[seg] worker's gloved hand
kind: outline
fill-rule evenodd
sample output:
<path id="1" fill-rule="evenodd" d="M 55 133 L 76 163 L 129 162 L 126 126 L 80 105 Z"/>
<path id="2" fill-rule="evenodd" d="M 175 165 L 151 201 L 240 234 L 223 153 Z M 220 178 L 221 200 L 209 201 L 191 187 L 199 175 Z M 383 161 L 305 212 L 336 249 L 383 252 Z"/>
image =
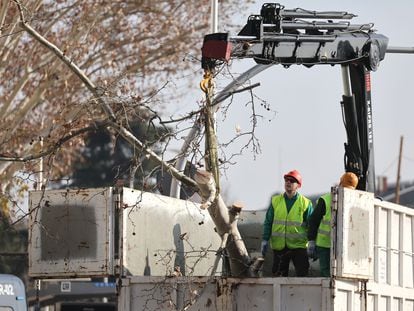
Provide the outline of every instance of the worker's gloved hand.
<path id="1" fill-rule="evenodd" d="M 315 259 L 317 258 L 316 249 L 316 245 L 314 240 L 310 240 L 312 241 L 308 241 L 307 252 L 309 258 Z"/>
<path id="2" fill-rule="evenodd" d="M 263 258 L 267 252 L 268 248 L 268 241 L 262 240 L 261 245 L 261 251 Z"/>

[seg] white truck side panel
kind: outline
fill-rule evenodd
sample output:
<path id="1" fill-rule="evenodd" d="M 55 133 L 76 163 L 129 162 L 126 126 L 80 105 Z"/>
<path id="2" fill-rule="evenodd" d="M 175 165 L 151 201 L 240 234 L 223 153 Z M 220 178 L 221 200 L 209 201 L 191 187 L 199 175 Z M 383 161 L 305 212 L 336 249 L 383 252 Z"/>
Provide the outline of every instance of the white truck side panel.
<path id="1" fill-rule="evenodd" d="M 404 288 L 392 286 L 381 284 L 374 282 L 369 282 L 368 286 L 367 311 L 414 311 L 414 288 Z"/>
<path id="2" fill-rule="evenodd" d="M 220 246 L 221 240 L 219 236 L 214 230 L 215 226 L 208 212 L 199 208 L 199 204 L 192 202 L 144 192 L 128 188 L 123 188 L 122 204 L 123 230 L 123 264 L 125 275 L 141 275 L 162 276 L 171 275 L 176 267 L 180 267 L 180 272 L 184 275 L 205 276 L 211 273 L 216 253 Z M 220 264 L 217 272 L 221 271 Z"/>
<path id="3" fill-rule="evenodd" d="M 414 223 L 414 210 L 400 205 L 375 199 L 374 204 L 374 215 L 375 219 L 374 224 L 374 255 L 373 280 L 370 280 L 367 285 L 368 293 L 368 310 L 392 311 L 396 310 L 401 311 L 410 311 L 414 310 Z"/>
<path id="4" fill-rule="evenodd" d="M 220 237 L 215 231 L 215 226 L 208 212 L 200 209 L 199 205 L 195 203 L 127 188 L 108 188 L 93 189 L 33 191 L 30 194 L 29 256 L 29 275 L 38 278 L 61 278 L 114 275 L 121 272 L 127 275 L 140 275 L 163 276 L 176 273 L 184 275 L 205 276 L 211 273 L 221 241 Z M 222 272 L 220 263 L 216 272 Z"/>
<path id="5" fill-rule="evenodd" d="M 374 278 L 375 282 L 404 288 L 414 288 L 414 210 L 393 203 L 375 200 L 375 228 L 374 243 L 375 261 Z"/>
<path id="6" fill-rule="evenodd" d="M 114 238 L 113 231 L 114 208 L 111 188 L 98 188 L 100 189 L 30 191 L 29 206 L 30 211 L 29 226 L 29 243 L 28 247 L 29 259 L 29 276 L 38 278 L 73 277 L 96 275 L 108 275 L 114 273 Z"/>
<path id="7" fill-rule="evenodd" d="M 221 311 L 239 311 L 262 310 L 285 311 L 299 310 L 314 311 L 412 311 L 414 307 L 413 289 L 397 289 L 372 282 L 368 282 L 368 291 L 364 291 L 364 284 L 358 281 L 350 279 L 334 280 L 331 287 L 329 278 L 220 278 L 216 277 L 211 279 L 206 277 L 194 278 L 128 277 L 122 281 L 120 292 L 118 308 L 119 311 L 162 310 L 180 310 L 184 307 L 190 311 L 202 310 Z"/>
<path id="8" fill-rule="evenodd" d="M 119 311 L 162 310 L 180 310 L 185 307 L 189 310 L 234 311 L 266 310 L 281 311 L 301 310 L 312 311 L 349 311 L 360 310 L 364 300 L 360 296 L 360 290 L 358 282 L 354 280 L 344 280 L 336 282 L 335 288 L 330 288 L 330 280 L 325 278 L 246 278 L 242 279 L 232 278 L 189 278 L 129 277 L 122 282 L 118 305 Z"/>
<path id="9" fill-rule="evenodd" d="M 372 193 L 341 188 L 338 188 L 338 204 L 332 206 L 337 206 L 337 225 L 332 232 L 336 247 L 332 248 L 331 253 L 331 257 L 336 258 L 337 268 L 335 275 L 339 277 L 350 278 L 367 279 L 372 278 L 372 269 L 374 253 L 373 251 L 374 239 L 374 212 L 373 208 L 374 204 L 374 197 Z"/>

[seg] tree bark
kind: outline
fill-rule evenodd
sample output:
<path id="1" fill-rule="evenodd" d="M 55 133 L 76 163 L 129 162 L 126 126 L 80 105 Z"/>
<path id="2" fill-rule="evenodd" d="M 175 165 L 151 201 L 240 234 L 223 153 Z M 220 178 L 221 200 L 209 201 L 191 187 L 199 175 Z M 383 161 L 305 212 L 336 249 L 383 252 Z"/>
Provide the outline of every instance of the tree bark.
<path id="1" fill-rule="evenodd" d="M 195 175 L 195 180 L 200 190 L 200 194 L 203 200 L 202 208 L 207 208 L 212 219 L 216 226 L 217 233 L 219 234 L 222 239 L 227 239 L 226 248 L 232 276 L 242 277 L 243 276 L 253 276 L 254 274 L 250 268 L 251 264 L 251 260 L 248 253 L 237 226 L 238 218 L 242 208 L 241 204 L 235 204 L 230 208 L 227 207 L 220 194 L 216 194 L 216 187 L 212 173 L 206 171 L 198 170 Z"/>

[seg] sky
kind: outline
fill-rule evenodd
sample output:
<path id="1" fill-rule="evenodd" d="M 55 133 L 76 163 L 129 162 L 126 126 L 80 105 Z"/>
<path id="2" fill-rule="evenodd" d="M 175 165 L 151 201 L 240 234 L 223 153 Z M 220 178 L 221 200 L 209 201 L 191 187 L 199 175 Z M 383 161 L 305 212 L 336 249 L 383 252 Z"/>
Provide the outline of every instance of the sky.
<path id="1" fill-rule="evenodd" d="M 229 205 L 234 201 L 241 201 L 248 210 L 258 210 L 267 208 L 272 194 L 283 192 L 283 174 L 296 168 L 302 174 L 303 182 L 300 192 L 305 195 L 314 195 L 329 191 L 331 186 L 335 185 L 344 171 L 344 145 L 346 138 L 340 104 L 343 90 L 340 66 L 329 66 L 323 65 L 310 68 L 294 65 L 287 69 L 277 64 L 254 77 L 250 83 L 260 82 L 260 86 L 254 89 L 256 108 L 256 113 L 260 115 L 255 134 L 260 143 L 262 152 L 254 157 L 250 149 L 236 159 L 237 163 L 229 167 L 224 171 L 221 179 L 224 197 Z M 414 181 L 414 102 L 413 98 L 414 78 L 414 54 L 386 54 L 377 71 L 371 73 L 375 166 L 375 176 L 386 176 L 390 185 L 396 181 L 401 136 L 403 138 L 403 154 L 401 170 L 401 181 Z M 346 11 L 359 15 L 350 22 L 354 24 L 374 23 L 374 29 L 389 38 L 389 46 L 414 47 L 413 25 L 411 21 L 414 10 L 414 1 L 400 0 L 396 2 L 362 1 L 325 1 L 319 0 L 303 1 L 286 1 L 282 3 L 287 9 L 300 8 L 319 11 Z M 223 118 L 223 111 L 217 113 L 217 131 L 219 142 L 224 143 L 236 133 L 236 127 L 247 132 L 251 127 L 251 113 L 250 106 L 245 104 L 251 99 L 247 93 L 234 96 L 232 104 Z M 252 59 L 232 60 L 230 71 L 236 76 L 255 65 Z M 257 2 L 251 7 L 249 12 L 242 12 L 234 19 L 240 19 L 240 29 L 244 26 L 250 14 L 259 14 L 263 1 Z M 233 150 L 227 150 L 228 155 L 239 150 L 240 146 L 235 146 Z M 228 82 L 224 81 L 217 81 L 218 89 Z M 220 28 L 220 15 L 219 18 L 219 31 L 227 31 Z M 228 101 L 221 106 L 226 107 Z"/>

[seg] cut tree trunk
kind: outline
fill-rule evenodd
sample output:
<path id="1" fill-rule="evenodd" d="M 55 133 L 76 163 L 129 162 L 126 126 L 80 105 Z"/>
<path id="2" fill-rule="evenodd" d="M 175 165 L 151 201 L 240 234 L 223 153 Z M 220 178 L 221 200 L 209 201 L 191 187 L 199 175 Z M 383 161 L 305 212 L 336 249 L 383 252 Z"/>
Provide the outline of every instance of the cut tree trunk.
<path id="1" fill-rule="evenodd" d="M 226 206 L 221 195 L 216 193 L 216 187 L 212 173 L 198 169 L 194 178 L 200 190 L 200 194 L 203 200 L 201 208 L 205 209 L 207 208 L 212 219 L 216 226 L 217 233 L 219 234 L 222 239 L 228 239 L 225 241 L 227 258 L 230 266 L 230 272 L 231 276 L 239 277 L 248 276 L 256 276 L 258 272 L 251 268 L 252 266 L 252 262 L 241 236 L 237 226 L 237 223 L 242 207 L 240 203 L 233 204 L 230 208 Z"/>

